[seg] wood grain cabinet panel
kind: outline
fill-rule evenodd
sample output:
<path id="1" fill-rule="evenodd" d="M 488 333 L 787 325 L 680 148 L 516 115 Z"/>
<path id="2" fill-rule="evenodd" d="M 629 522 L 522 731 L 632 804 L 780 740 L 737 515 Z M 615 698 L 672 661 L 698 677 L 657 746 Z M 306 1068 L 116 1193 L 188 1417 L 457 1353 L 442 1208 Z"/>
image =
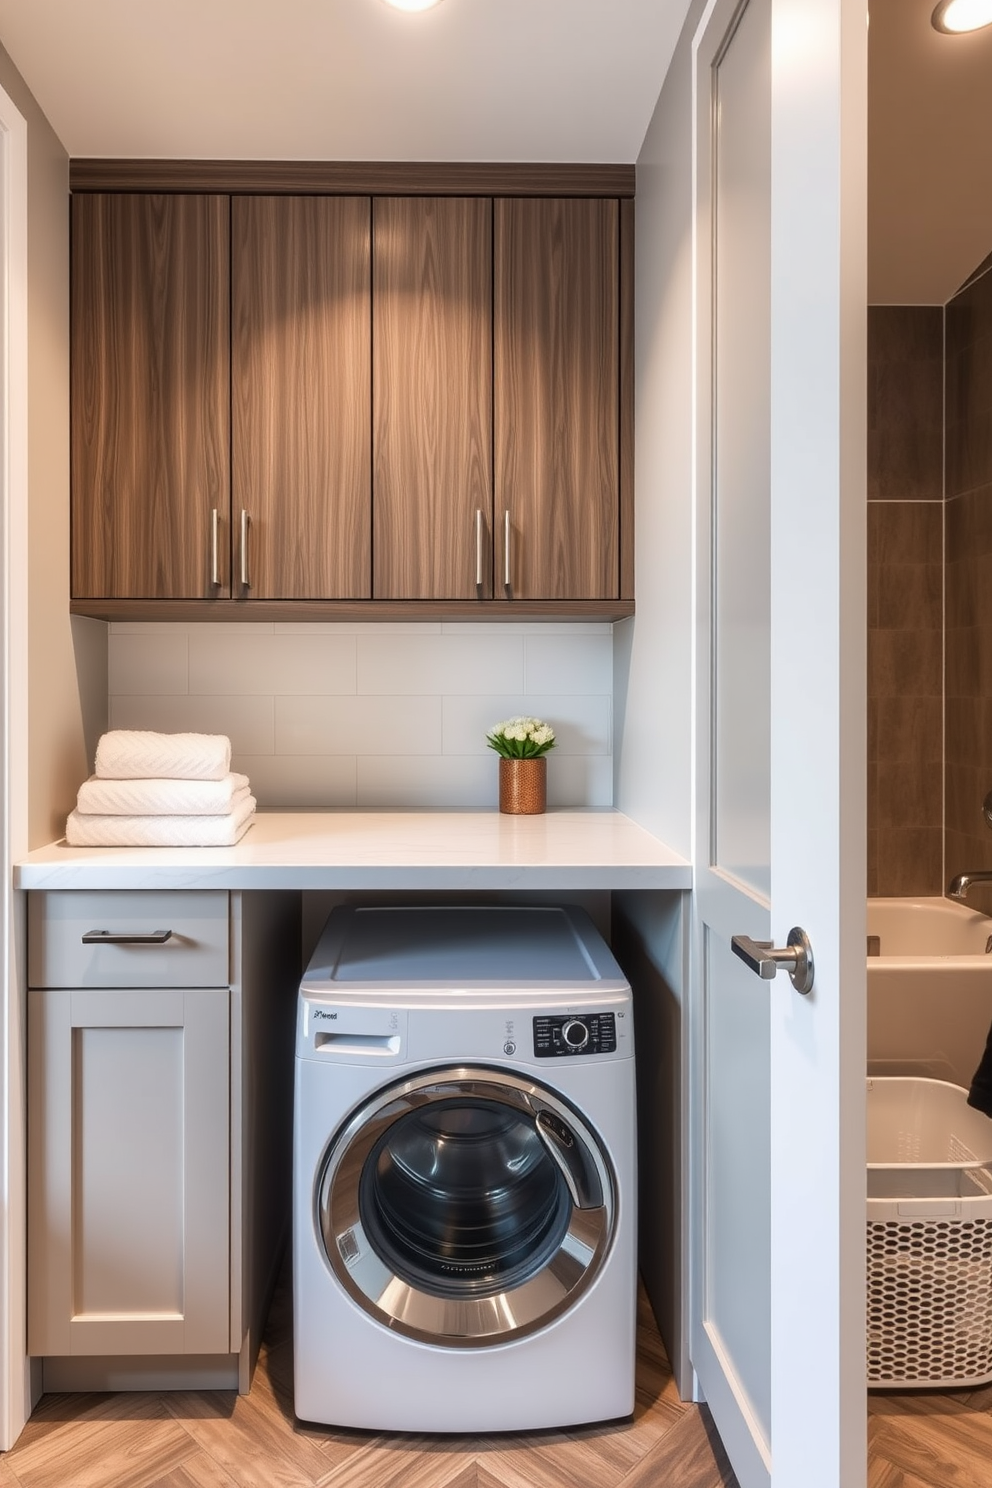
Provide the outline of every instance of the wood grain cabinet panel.
<path id="1" fill-rule="evenodd" d="M 368 197 L 235 197 L 232 201 L 232 365 L 234 593 L 240 598 L 271 599 L 368 598 L 371 581 L 370 450 L 371 435 L 370 202 Z"/>
<path id="2" fill-rule="evenodd" d="M 492 204 L 488 198 L 416 198 L 375 198 L 373 205 L 373 418 L 374 596 L 378 599 L 482 599 L 492 595 L 492 404 Z"/>
<path id="3" fill-rule="evenodd" d="M 611 599 L 619 595 L 619 209 L 617 200 L 541 199 L 498 199 L 494 206 L 494 341 L 495 509 L 500 587 L 508 571 L 507 596 L 517 599 Z M 503 545 L 509 516 L 509 560 Z"/>
<path id="4" fill-rule="evenodd" d="M 72 196 L 71 343 L 72 419 L 72 589 L 74 597 L 207 598 L 226 592 L 227 567 L 218 569 L 219 584 L 212 584 L 211 546 L 212 510 L 226 515 L 229 503 L 229 210 L 227 197 L 142 194 Z"/>
<path id="5" fill-rule="evenodd" d="M 514 604 L 520 616 L 616 618 L 633 611 L 633 202 L 617 198 L 424 194 L 413 186 L 408 195 L 190 195 L 77 192 L 72 199 L 72 610 L 106 619 L 265 619 L 507 616 Z"/>

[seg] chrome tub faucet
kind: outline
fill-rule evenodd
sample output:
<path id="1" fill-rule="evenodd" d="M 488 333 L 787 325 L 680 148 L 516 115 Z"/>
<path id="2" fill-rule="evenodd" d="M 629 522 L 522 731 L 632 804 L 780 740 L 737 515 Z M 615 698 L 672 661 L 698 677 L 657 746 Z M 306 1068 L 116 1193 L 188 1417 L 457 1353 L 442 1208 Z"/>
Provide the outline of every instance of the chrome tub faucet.
<path id="1" fill-rule="evenodd" d="M 947 897 L 965 902 L 971 885 L 992 882 L 992 870 L 977 871 L 961 873 L 952 879 L 947 892 Z M 982 810 L 983 816 L 987 825 L 992 829 L 992 790 L 990 790 L 983 801 Z"/>
<path id="2" fill-rule="evenodd" d="M 957 875 L 951 882 L 946 897 L 966 901 L 968 892 L 972 885 L 983 883 L 992 883 L 992 870 L 968 872 Z"/>

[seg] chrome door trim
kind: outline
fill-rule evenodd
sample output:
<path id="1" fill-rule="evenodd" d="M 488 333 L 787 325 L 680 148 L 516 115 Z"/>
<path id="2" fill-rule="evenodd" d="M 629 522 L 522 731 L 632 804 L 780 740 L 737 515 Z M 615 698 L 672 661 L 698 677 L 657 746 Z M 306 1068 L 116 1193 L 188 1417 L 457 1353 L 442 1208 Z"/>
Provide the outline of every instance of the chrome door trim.
<path id="1" fill-rule="evenodd" d="M 446 1066 L 419 1073 L 375 1092 L 332 1137 L 321 1160 L 315 1182 L 313 1220 L 317 1242 L 330 1269 L 355 1303 L 385 1326 L 404 1335 L 436 1346 L 463 1348 L 494 1346 L 537 1332 L 574 1305 L 600 1271 L 614 1236 L 617 1215 L 616 1182 L 611 1163 L 587 1123 L 558 1095 L 507 1070 L 477 1066 Z M 563 1177 L 572 1200 L 572 1215 L 557 1251 L 541 1271 L 517 1287 L 489 1295 L 453 1298 L 434 1295 L 397 1276 L 374 1250 L 362 1225 L 358 1190 L 366 1161 L 389 1126 L 419 1108 L 459 1096 L 494 1101 L 532 1119 Z M 553 1152 L 547 1133 L 547 1116 L 562 1124 L 575 1141 L 567 1157 Z"/>

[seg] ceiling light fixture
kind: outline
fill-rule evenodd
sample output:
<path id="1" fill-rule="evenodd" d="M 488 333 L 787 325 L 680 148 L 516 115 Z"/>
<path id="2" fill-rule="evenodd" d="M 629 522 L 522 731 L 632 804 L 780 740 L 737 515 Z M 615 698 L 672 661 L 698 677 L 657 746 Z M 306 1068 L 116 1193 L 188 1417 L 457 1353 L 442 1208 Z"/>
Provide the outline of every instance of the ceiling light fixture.
<path id="1" fill-rule="evenodd" d="M 942 33 L 959 34 L 977 30 L 992 24 L 992 0 L 941 0 L 934 11 L 931 18 L 934 28 Z"/>
<path id="2" fill-rule="evenodd" d="M 386 3 L 397 9 L 409 12 L 417 12 L 426 10 L 440 3 L 440 0 L 386 0 Z"/>

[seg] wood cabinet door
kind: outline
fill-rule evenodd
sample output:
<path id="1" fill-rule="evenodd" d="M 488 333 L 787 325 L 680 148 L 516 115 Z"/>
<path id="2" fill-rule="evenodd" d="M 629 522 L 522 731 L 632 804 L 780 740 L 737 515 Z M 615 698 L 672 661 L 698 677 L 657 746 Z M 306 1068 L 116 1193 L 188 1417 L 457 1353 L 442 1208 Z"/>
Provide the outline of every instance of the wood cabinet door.
<path id="1" fill-rule="evenodd" d="M 72 196 L 71 339 L 72 594 L 74 598 L 206 598 L 227 593 L 228 573 L 222 551 L 213 564 L 215 531 L 226 522 L 230 502 L 229 435 L 229 209 L 227 196 L 80 193 Z"/>
<path id="2" fill-rule="evenodd" d="M 484 598 L 492 595 L 492 316 L 491 201 L 486 198 L 417 198 L 375 198 L 373 207 L 373 415 L 374 596 L 378 599 L 443 599 Z"/>
<path id="3" fill-rule="evenodd" d="M 29 1096 L 29 1244 L 28 1349 L 38 1356 L 229 1353 L 229 1001 L 229 988 L 192 989 L 31 990 L 28 997 Z"/>
<path id="4" fill-rule="evenodd" d="M 618 596 L 619 278 L 619 211 L 616 199 L 513 199 L 498 199 L 494 205 L 494 418 L 497 593 L 520 599 L 610 599 Z"/>
<path id="5" fill-rule="evenodd" d="M 368 598 L 371 584 L 370 449 L 371 439 L 370 204 L 369 197 L 277 197 L 234 197 L 232 201 L 232 383 L 234 594 L 241 598 L 272 599 Z"/>

